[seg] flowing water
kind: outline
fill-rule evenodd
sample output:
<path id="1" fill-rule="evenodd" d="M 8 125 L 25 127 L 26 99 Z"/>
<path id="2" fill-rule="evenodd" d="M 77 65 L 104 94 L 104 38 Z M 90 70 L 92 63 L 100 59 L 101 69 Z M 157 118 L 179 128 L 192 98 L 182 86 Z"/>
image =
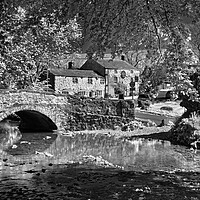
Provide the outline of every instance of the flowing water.
<path id="1" fill-rule="evenodd" d="M 79 133 L 72 135 L 63 135 L 60 133 L 24 133 L 17 143 L 11 138 L 16 138 L 16 134 L 9 130 L 9 137 L 2 136 L 4 143 L 11 145 L 7 150 L 1 148 L 0 163 L 0 199 L 92 199 L 119 199 L 126 200 L 137 199 L 141 200 L 146 199 L 187 199 L 196 200 L 200 199 L 200 151 L 194 151 L 181 146 L 176 146 L 167 141 L 156 140 L 137 138 L 130 140 L 122 139 L 106 134 L 91 134 Z"/>

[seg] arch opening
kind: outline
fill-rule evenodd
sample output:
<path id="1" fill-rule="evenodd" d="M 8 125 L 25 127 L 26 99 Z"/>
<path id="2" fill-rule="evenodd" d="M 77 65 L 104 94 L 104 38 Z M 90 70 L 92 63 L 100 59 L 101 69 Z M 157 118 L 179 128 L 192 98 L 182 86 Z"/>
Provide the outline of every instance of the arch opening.
<path id="1" fill-rule="evenodd" d="M 58 129 L 56 125 L 49 117 L 45 115 L 40 112 L 33 110 L 21 110 L 16 112 L 15 113 L 10 115 L 3 120 L 1 121 L 7 121 L 13 125 L 15 126 L 17 125 L 21 133 L 29 132 L 51 132 Z"/>

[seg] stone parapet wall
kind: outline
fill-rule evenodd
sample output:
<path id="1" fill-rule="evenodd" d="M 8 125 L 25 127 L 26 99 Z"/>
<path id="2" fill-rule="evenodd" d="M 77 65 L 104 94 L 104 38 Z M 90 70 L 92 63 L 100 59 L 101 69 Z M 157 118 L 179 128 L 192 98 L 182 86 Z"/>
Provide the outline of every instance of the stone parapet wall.
<path id="1" fill-rule="evenodd" d="M 0 109 L 2 110 L 7 107 L 9 107 L 16 104 L 67 104 L 67 96 L 61 95 L 57 95 L 37 92 L 29 91 L 6 91 L 0 93 Z"/>

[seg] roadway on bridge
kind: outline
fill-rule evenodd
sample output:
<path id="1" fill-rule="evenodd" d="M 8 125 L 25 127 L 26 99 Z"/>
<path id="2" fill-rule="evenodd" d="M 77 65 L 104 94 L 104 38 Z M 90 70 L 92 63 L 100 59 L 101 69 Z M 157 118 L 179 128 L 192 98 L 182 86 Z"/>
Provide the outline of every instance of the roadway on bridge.
<path id="1" fill-rule="evenodd" d="M 168 101 L 166 102 L 162 102 L 151 104 L 148 110 L 142 110 L 138 108 L 135 109 L 135 117 L 139 119 L 143 119 L 146 120 L 150 119 L 150 120 L 155 122 L 158 126 L 164 118 L 165 122 L 171 121 L 173 122 L 180 116 L 185 112 L 185 108 L 184 108 L 180 106 L 180 102 L 176 101 Z M 173 110 L 169 112 L 167 111 L 161 110 L 162 107 L 171 107 L 172 109 Z"/>
<path id="2" fill-rule="evenodd" d="M 160 124 L 163 119 L 168 122 L 169 121 L 170 121 L 174 122 L 176 118 L 176 117 L 164 115 L 159 115 L 155 113 L 150 113 L 142 111 L 136 110 L 135 113 L 135 117 L 138 119 L 144 120 L 148 120 L 148 119 L 154 122 L 158 125 Z"/>

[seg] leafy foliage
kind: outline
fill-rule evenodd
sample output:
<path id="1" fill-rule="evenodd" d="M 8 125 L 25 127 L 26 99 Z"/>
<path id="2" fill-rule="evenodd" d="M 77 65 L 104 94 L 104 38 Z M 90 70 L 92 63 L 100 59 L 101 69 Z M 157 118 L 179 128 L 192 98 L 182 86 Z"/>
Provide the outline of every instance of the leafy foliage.
<path id="1" fill-rule="evenodd" d="M 56 64 L 56 60 L 61 56 L 68 54 L 77 50 L 78 45 L 74 43 L 81 37 L 81 31 L 76 19 L 75 17 L 64 24 L 56 17 L 56 13 L 52 11 L 51 13 L 41 15 L 37 15 L 29 10 L 30 9 L 19 6 L 17 6 L 10 14 L 8 10 L 4 9 L 7 16 L 2 19 L 1 38 L 3 47 L 1 53 L 1 83 L 10 87 L 15 88 L 13 87 L 23 88 L 32 86 L 37 83 L 41 74 L 49 67 Z M 10 4 L 8 8 L 12 7 Z"/>
<path id="2" fill-rule="evenodd" d="M 174 143 L 189 146 L 191 146 L 194 141 L 198 141 L 200 137 L 199 132 L 199 121 L 200 119 L 198 114 L 194 112 L 193 112 L 191 116 L 188 118 L 184 118 L 177 123 L 175 125 L 172 129 L 171 132 L 170 140 Z"/>
<path id="3" fill-rule="evenodd" d="M 194 27 L 198 29 L 196 26 L 198 23 L 200 17 L 199 12 L 200 5 L 199 1 L 191 0 L 187 1 L 181 0 L 176 1 L 174 0 L 167 1 L 153 0 L 147 0 L 143 1 L 139 0 L 133 1 L 129 0 L 123 1 L 95 1 L 91 1 L 88 5 L 91 9 L 89 13 L 89 19 L 85 25 L 85 36 L 90 38 L 90 43 L 85 45 L 87 50 L 91 53 L 97 51 L 102 58 L 106 47 L 111 48 L 113 57 L 114 57 L 116 53 L 124 52 L 129 62 L 135 66 L 141 65 L 142 69 L 146 66 L 151 69 L 151 73 L 148 78 L 144 76 L 144 78 L 141 90 L 151 90 L 163 82 L 170 80 L 177 90 L 186 90 L 192 87 L 187 72 L 185 76 L 186 65 L 198 62 L 198 58 L 193 44 L 195 40 L 198 40 L 198 35 L 193 34 Z M 145 56 L 139 58 L 138 55 L 146 48 Z M 132 50 L 133 54 L 127 54 Z"/>
<path id="4" fill-rule="evenodd" d="M 102 57 L 107 48 L 111 49 L 113 57 L 118 53 L 124 52 L 129 62 L 135 66 L 146 67 L 151 68 L 151 75 L 142 82 L 150 84 L 147 88 L 155 87 L 168 78 L 176 85 L 180 83 L 178 71 L 180 68 L 182 75 L 185 65 L 198 61 L 199 57 L 199 34 L 200 2 L 196 0 L 170 0 L 166 1 L 156 0 L 89 0 L 70 0 L 66 1 L 62 0 L 38 0 L 34 1 L 4 0 L 1 4 L 1 28 L 0 32 L 1 58 L 1 75 L 9 77 L 5 85 L 12 85 L 13 80 L 20 80 L 22 87 L 29 85 L 37 80 L 41 71 L 51 64 L 56 64 L 54 61 L 67 53 L 74 52 L 81 49 L 88 52 L 90 58 L 95 52 L 97 56 Z M 16 74 L 13 68 L 17 67 Z M 133 55 L 127 52 L 133 51 Z M 186 76 L 186 83 L 188 80 L 188 76 Z M 7 72 L 4 67 L 8 68 Z M 145 48 L 145 52 L 141 53 Z"/>

